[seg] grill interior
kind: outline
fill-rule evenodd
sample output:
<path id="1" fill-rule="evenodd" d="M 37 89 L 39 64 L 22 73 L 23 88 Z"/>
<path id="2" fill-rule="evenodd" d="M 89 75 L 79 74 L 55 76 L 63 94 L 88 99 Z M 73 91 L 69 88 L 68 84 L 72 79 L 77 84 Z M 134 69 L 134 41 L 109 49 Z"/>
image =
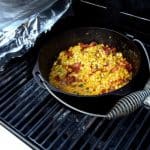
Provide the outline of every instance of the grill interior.
<path id="1" fill-rule="evenodd" d="M 106 150 L 111 149 L 116 150 L 139 149 L 137 150 L 146 149 L 150 149 L 150 112 L 144 108 L 139 109 L 130 115 L 129 116 L 109 121 L 104 119 L 89 116 L 70 110 L 51 97 L 48 92 L 39 86 L 33 78 L 32 73 L 33 65 L 34 65 L 37 53 L 37 49 L 32 49 L 31 51 L 21 58 L 14 59 L 7 65 L 5 71 L 0 72 L 0 120 L 6 127 L 34 149 L 40 149 L 44 150 L 48 149 L 55 150 L 77 149 L 84 150 Z M 101 10 L 99 12 L 100 6 L 95 8 L 92 4 L 92 11 L 83 11 L 81 15 L 79 10 L 76 17 L 82 19 L 79 21 L 74 18 L 71 20 L 67 20 L 64 24 L 61 19 L 50 34 L 61 31 L 66 28 L 70 28 L 78 26 L 97 26 L 110 28 L 123 33 L 134 33 L 144 41 L 146 41 L 145 46 L 150 54 L 150 45 L 147 44 L 147 37 L 149 37 L 146 26 L 150 25 L 144 22 L 136 23 L 135 20 L 127 17 L 121 17 L 122 20 L 114 19 L 110 16 L 108 20 L 109 13 L 105 12 L 105 8 L 101 6 Z M 40 46 L 46 40 L 47 36 L 41 35 L 45 38 L 39 40 L 36 44 Z M 100 19 L 100 14 L 101 14 L 104 20 Z M 89 3 L 85 7 L 89 8 Z M 87 19 L 83 19 L 83 15 Z M 95 19 L 97 15 L 99 19 Z M 91 14 L 91 16 L 87 15 Z"/>
<path id="2" fill-rule="evenodd" d="M 106 149 L 150 149 L 149 137 L 150 139 L 150 130 L 149 126 L 150 122 L 150 111 L 143 108 L 139 109 L 134 113 L 126 117 L 110 121 L 100 118 L 93 117 L 85 115 L 69 110 L 59 103 L 49 95 L 47 91 L 38 86 L 32 76 L 32 67 L 34 51 L 32 51 L 20 59 L 14 60 L 7 66 L 5 71 L 0 73 L 0 118 L 8 128 L 16 134 L 31 146 L 38 149 L 81 149 L 81 150 L 86 149 L 96 150 L 101 149 L 105 150 Z"/>

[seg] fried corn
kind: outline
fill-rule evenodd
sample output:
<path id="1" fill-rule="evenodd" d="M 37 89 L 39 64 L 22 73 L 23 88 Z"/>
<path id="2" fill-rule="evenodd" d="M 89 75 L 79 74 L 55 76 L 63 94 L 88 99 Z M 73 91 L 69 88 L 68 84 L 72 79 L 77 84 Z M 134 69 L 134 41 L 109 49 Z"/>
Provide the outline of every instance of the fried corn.
<path id="1" fill-rule="evenodd" d="M 111 48 L 107 45 L 102 44 L 98 44 L 93 42 L 89 44 L 78 43 L 80 44 L 73 46 L 71 46 L 68 50 L 62 51 L 60 52 L 58 57 L 57 59 L 54 63 L 50 71 L 49 80 L 50 83 L 55 87 L 65 92 L 74 94 L 83 95 L 97 95 L 110 92 L 118 89 L 122 87 L 128 83 L 132 78 L 132 65 L 124 58 L 122 53 L 117 51 L 115 48 Z"/>

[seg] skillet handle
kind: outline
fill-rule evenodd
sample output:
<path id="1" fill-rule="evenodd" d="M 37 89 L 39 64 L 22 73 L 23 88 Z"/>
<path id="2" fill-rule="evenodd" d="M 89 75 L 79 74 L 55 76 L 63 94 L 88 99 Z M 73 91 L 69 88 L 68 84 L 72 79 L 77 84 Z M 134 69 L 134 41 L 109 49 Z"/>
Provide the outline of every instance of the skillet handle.
<path id="1" fill-rule="evenodd" d="M 43 79 L 40 75 L 40 73 L 39 68 L 37 63 L 36 63 L 32 72 L 34 78 L 40 87 L 44 88 L 45 90 L 45 86 L 44 85 L 45 81 Z"/>
<path id="2" fill-rule="evenodd" d="M 147 99 L 148 96 L 150 96 L 150 89 L 146 89 L 146 90 L 137 91 L 130 94 L 120 99 L 110 111 L 106 116 L 106 118 L 110 119 L 114 119 L 122 116 L 125 116 L 136 110 L 140 107 L 144 105 L 143 104 L 146 102 L 143 100 Z M 149 103 L 150 105 L 150 101 L 148 101 Z"/>

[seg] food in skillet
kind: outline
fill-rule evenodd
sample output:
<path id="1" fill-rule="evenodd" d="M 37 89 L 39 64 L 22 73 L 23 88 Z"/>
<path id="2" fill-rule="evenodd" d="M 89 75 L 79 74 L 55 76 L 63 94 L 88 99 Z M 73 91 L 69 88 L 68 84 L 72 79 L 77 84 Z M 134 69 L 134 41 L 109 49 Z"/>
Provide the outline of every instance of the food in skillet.
<path id="1" fill-rule="evenodd" d="M 112 48 L 107 45 L 102 44 L 98 44 L 94 42 L 93 42 L 89 44 L 78 43 L 78 45 L 72 46 L 67 50 L 63 51 L 61 51 L 57 59 L 54 63 L 51 69 L 49 77 L 49 82 L 55 87 L 62 91 L 73 94 L 90 96 L 91 95 L 98 95 L 116 90 L 122 87 L 128 83 L 132 78 L 132 65 L 124 58 L 122 53 L 121 52 L 117 52 L 116 48 Z"/>

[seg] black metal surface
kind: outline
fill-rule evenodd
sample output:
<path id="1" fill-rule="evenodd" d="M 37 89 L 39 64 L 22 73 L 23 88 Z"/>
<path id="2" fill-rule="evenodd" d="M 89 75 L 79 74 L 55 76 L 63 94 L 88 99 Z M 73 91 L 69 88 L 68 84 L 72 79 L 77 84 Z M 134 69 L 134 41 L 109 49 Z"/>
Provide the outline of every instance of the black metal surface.
<path id="1" fill-rule="evenodd" d="M 60 149 L 64 150 L 69 149 L 79 149 L 83 150 L 91 149 L 95 150 L 102 149 L 106 150 L 107 149 L 147 149 L 150 145 L 149 141 L 150 133 L 150 114 L 148 110 L 144 109 L 137 110 L 136 112 L 126 117 L 111 121 L 99 118 L 92 117 L 71 111 L 64 107 L 49 95 L 47 91 L 37 85 L 32 76 L 32 66 L 30 65 L 33 54 L 31 54 L 8 66 L 5 72 L 0 73 L 0 83 L 1 81 L 0 90 L 0 118 L 5 125 L 16 134 L 23 140 L 33 148 L 42 149 L 44 150 L 49 149 Z"/>
<path id="2" fill-rule="evenodd" d="M 124 1 L 116 0 L 104 0 L 106 1 L 100 0 L 79 0 L 84 3 L 96 5 L 102 8 L 109 7 L 112 9 L 114 9 L 114 11 L 119 11 L 117 12 L 122 11 L 127 12 L 131 14 L 145 18 L 149 18 L 150 20 L 150 4 L 149 0 L 144 0 L 142 1 L 138 0 L 132 1 L 128 0 Z"/>

